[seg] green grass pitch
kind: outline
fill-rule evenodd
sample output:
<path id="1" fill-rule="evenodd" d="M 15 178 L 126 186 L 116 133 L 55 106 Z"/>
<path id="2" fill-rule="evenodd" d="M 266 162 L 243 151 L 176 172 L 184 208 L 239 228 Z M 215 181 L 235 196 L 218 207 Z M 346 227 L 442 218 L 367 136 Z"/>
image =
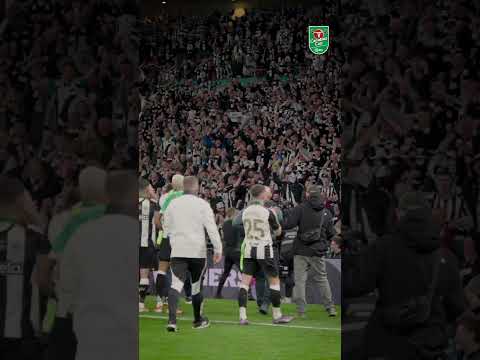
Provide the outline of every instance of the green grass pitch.
<path id="1" fill-rule="evenodd" d="M 290 360 L 298 358 L 304 360 L 333 360 L 340 359 L 341 335 L 341 321 L 339 316 L 335 318 L 329 318 L 321 305 L 309 305 L 307 317 L 303 319 L 295 319 L 291 324 L 272 326 L 271 315 L 262 315 L 257 312 L 256 302 L 249 301 L 247 311 L 251 325 L 242 327 L 238 325 L 238 309 L 237 302 L 232 300 L 205 299 L 204 314 L 211 320 L 210 328 L 199 330 L 192 329 L 192 307 L 182 301 L 181 308 L 186 312 L 176 321 L 180 331 L 176 333 L 168 333 L 165 328 L 167 323 L 166 315 L 147 312 L 140 314 L 140 331 L 139 340 L 140 360 L 155 360 L 160 359 L 183 360 L 206 360 L 210 359 L 231 360 Z M 295 315 L 295 305 L 282 305 L 284 314 Z M 146 304 L 150 309 L 154 306 L 151 298 Z"/>

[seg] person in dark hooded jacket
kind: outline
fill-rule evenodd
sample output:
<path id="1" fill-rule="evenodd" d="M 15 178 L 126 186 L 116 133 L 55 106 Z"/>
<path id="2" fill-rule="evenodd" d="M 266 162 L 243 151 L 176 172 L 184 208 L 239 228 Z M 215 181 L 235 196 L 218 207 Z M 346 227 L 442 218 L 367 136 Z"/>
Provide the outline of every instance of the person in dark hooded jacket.
<path id="1" fill-rule="evenodd" d="M 336 316 L 336 310 L 333 301 L 330 285 L 327 277 L 325 257 L 330 246 L 330 241 L 336 234 L 333 222 L 333 215 L 325 206 L 325 196 L 320 185 L 311 185 L 306 192 L 306 201 L 296 207 L 287 213 L 282 226 L 284 230 L 292 229 L 298 227 L 297 237 L 294 242 L 293 248 L 294 254 L 294 274 L 295 284 L 293 297 L 297 307 L 298 316 L 302 317 L 305 315 L 306 299 L 306 283 L 309 271 L 313 270 L 313 281 L 319 288 L 323 298 L 323 304 L 329 316 Z"/>
<path id="2" fill-rule="evenodd" d="M 363 296 L 377 290 L 378 296 L 375 309 L 366 326 L 362 348 L 355 351 L 355 359 L 379 358 L 391 360 L 402 359 L 441 359 L 448 345 L 447 329 L 464 310 L 464 304 L 458 266 L 455 256 L 448 250 L 440 248 L 440 224 L 434 220 L 429 204 L 421 192 L 411 192 L 403 195 L 399 202 L 397 213 L 397 223 L 391 232 L 378 239 L 362 253 L 342 258 L 342 296 L 350 298 Z"/>

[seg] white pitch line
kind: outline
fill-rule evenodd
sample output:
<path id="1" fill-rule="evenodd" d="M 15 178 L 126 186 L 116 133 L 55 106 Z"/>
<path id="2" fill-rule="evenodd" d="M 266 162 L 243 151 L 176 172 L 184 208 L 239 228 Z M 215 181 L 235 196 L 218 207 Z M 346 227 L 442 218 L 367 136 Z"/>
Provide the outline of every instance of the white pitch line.
<path id="1" fill-rule="evenodd" d="M 333 331 L 341 331 L 340 328 L 316 327 L 305 326 L 295 325 L 279 325 L 270 323 L 266 323 L 250 322 L 250 325 L 268 326 L 273 327 L 283 327 L 287 328 L 306 329 L 316 330 Z M 160 319 L 165 320 L 169 317 L 161 316 L 143 315 L 139 315 L 140 318 L 155 319 Z M 209 320 L 213 323 L 228 324 L 238 325 L 238 322 L 231 321 L 215 320 Z M 193 318 L 178 317 L 177 320 L 186 321 L 193 321 Z"/>

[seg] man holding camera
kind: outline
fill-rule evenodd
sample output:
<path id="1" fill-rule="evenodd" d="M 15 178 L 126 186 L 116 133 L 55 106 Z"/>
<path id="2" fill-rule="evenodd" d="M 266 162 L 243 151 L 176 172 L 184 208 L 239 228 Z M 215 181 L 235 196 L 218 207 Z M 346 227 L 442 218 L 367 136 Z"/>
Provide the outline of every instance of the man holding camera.
<path id="1" fill-rule="evenodd" d="M 313 269 L 313 282 L 317 284 L 320 289 L 323 299 L 323 304 L 329 316 L 334 317 L 337 313 L 332 298 L 331 288 L 327 277 L 325 257 L 329 248 L 330 241 L 336 234 L 333 222 L 333 215 L 325 206 L 325 196 L 321 186 L 316 185 L 312 185 L 307 188 L 305 201 L 287 213 L 283 225 L 283 229 L 288 230 L 298 226 L 298 232 L 297 237 L 294 242 L 294 275 L 295 281 L 294 298 L 299 316 L 305 316 L 306 298 L 306 283 L 309 271 Z"/>

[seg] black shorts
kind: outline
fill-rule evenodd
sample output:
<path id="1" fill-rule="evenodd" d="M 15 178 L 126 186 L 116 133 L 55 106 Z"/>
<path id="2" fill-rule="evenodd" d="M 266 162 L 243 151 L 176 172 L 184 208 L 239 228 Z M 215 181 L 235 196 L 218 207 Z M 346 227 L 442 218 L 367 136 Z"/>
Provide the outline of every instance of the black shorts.
<path id="1" fill-rule="evenodd" d="M 157 251 L 158 253 L 158 260 L 160 261 L 164 261 L 168 262 L 170 261 L 171 251 L 170 239 L 168 238 L 163 238 L 159 246 Z"/>
<path id="2" fill-rule="evenodd" d="M 139 261 L 140 269 L 157 269 L 158 267 L 158 261 L 155 248 L 151 246 L 147 247 L 140 247 L 139 252 Z"/>
<path id="3" fill-rule="evenodd" d="M 187 273 L 189 272 L 191 276 L 192 295 L 195 295 L 201 292 L 203 282 L 206 269 L 206 259 L 202 258 L 172 258 L 170 266 L 172 274 L 172 288 L 177 289 L 180 293 L 187 279 Z"/>
<path id="4" fill-rule="evenodd" d="M 279 277 L 279 269 L 278 256 L 275 254 L 273 258 L 260 259 L 248 258 L 243 258 L 243 268 L 242 273 L 247 275 L 254 276 L 260 271 L 264 271 L 262 272 L 268 277 Z"/>
<path id="5" fill-rule="evenodd" d="M 77 346 L 77 341 L 76 336 L 73 330 L 73 321 L 71 316 L 66 317 L 55 317 L 53 327 L 49 335 L 47 353 L 45 358 L 52 360 L 74 360 L 75 358 Z"/>
<path id="6" fill-rule="evenodd" d="M 227 250 L 225 253 L 224 262 L 224 267 L 227 268 L 227 266 L 230 270 L 235 264 L 240 270 L 240 263 L 241 253 L 238 251 L 234 251 L 232 252 Z"/>

